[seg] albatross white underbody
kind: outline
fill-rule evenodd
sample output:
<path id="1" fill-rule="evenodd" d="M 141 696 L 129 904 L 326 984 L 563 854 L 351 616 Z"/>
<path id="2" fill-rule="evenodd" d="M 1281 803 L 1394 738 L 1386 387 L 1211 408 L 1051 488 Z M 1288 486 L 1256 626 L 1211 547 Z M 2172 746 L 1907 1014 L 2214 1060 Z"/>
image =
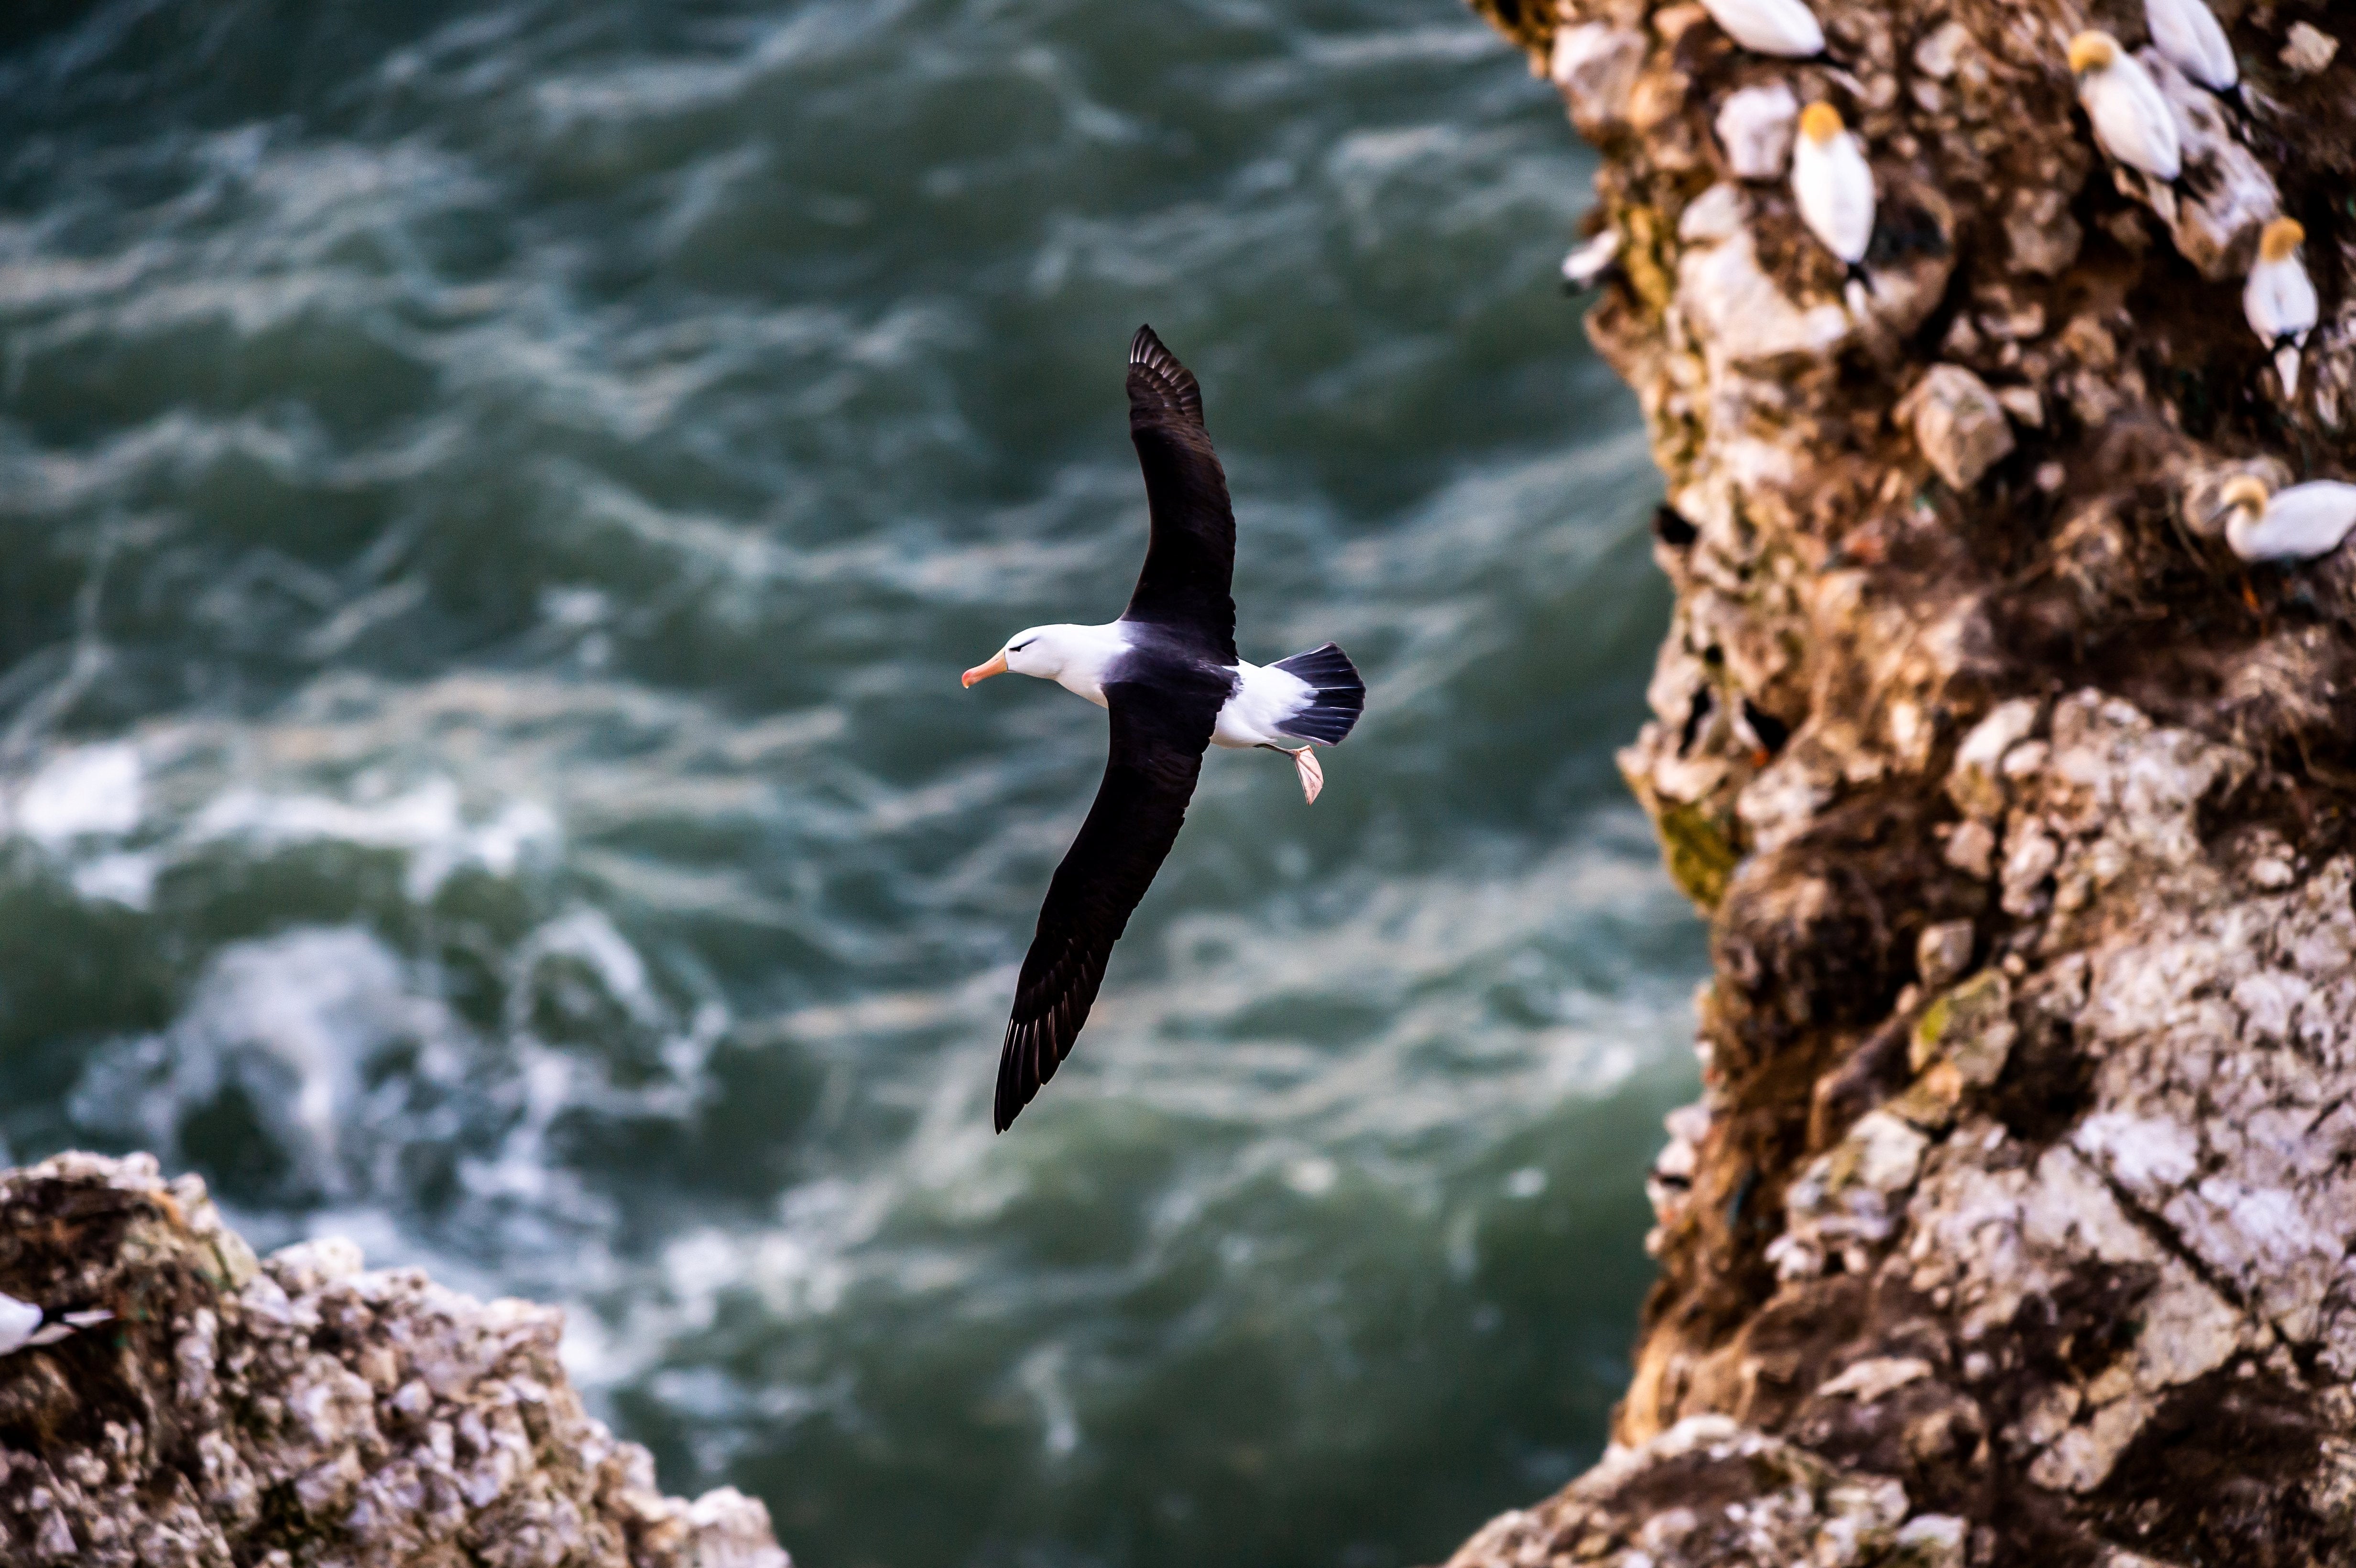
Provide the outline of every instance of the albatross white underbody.
<path id="1" fill-rule="evenodd" d="M 1108 710 L 1111 751 L 1095 803 L 1052 881 L 1021 974 L 1001 1055 L 992 1120 L 1001 1133 L 1067 1056 L 1092 1006 L 1112 948 L 1175 839 L 1208 746 L 1280 750 L 1293 758 L 1307 801 L 1314 803 L 1324 781 L 1312 747 L 1344 740 L 1363 709 L 1365 686 L 1345 654 L 1332 643 L 1263 667 L 1242 660 L 1236 651 L 1231 589 L 1236 528 L 1223 473 L 1203 422 L 1199 385 L 1147 326 L 1130 346 L 1130 429 L 1145 479 L 1151 525 L 1147 557 L 1127 610 L 1108 624 L 1044 624 L 1015 634 L 991 659 L 963 673 L 966 687 L 1009 671 L 1050 680 Z"/>

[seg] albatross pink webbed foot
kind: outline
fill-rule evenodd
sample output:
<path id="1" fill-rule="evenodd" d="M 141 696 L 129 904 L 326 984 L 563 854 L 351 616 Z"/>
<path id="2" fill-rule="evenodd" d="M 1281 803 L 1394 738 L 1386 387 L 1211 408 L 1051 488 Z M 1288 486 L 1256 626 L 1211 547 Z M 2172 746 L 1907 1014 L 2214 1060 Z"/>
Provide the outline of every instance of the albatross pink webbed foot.
<path id="1" fill-rule="evenodd" d="M 1313 804 L 1322 791 L 1324 782 L 1322 765 L 1314 754 L 1313 747 L 1305 745 L 1292 753 L 1304 794 L 1305 803 Z"/>

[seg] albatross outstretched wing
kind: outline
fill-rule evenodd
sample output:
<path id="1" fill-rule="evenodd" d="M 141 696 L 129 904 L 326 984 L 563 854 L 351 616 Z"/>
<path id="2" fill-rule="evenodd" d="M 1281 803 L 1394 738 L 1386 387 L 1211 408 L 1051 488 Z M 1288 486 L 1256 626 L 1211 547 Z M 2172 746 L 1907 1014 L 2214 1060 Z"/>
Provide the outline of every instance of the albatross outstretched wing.
<path id="1" fill-rule="evenodd" d="M 1214 672 L 1159 672 L 1151 685 L 1119 680 L 1106 687 L 1110 722 L 1110 752 L 1098 795 L 1077 836 L 1053 877 L 1020 977 L 1002 1050 L 994 1104 L 994 1126 L 1002 1133 L 1068 1054 L 1096 997 L 1110 952 L 1171 848 L 1180 829 L 1227 684 Z"/>
<path id="2" fill-rule="evenodd" d="M 1151 538 L 1147 557 L 1123 619 L 1171 626 L 1193 635 L 1230 667 L 1237 661 L 1231 591 L 1236 536 L 1235 521 L 1224 475 L 1205 427 L 1198 383 L 1148 326 L 1141 326 L 1130 346 L 1128 378 L 1132 440 L 1139 453 L 1150 505 Z"/>

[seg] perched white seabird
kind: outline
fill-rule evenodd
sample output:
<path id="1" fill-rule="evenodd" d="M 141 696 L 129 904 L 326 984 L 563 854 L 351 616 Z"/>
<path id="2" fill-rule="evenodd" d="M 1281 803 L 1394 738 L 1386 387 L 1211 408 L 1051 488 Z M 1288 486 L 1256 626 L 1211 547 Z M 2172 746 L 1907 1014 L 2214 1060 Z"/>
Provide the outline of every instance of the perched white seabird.
<path id="1" fill-rule="evenodd" d="M 56 1343 L 81 1328 L 112 1319 L 113 1313 L 102 1310 L 71 1312 L 53 1315 L 37 1306 L 0 1292 L 0 1357 L 11 1354 L 20 1349 Z"/>
<path id="2" fill-rule="evenodd" d="M 1873 237 L 1876 206 L 1873 175 L 1857 137 L 1847 133 L 1838 111 L 1827 101 L 1810 103 L 1800 117 L 1800 133 L 1794 149 L 1791 182 L 1800 214 L 1813 233 L 1846 266 L 1849 281 L 1848 302 L 1852 314 L 1861 314 L 1869 283 L 1862 264 Z"/>
<path id="3" fill-rule="evenodd" d="M 2189 78 L 2220 94 L 2235 95 L 2239 81 L 2238 64 L 2224 30 L 2204 0 L 2146 0 L 2146 16 L 2154 47 Z"/>
<path id="4" fill-rule="evenodd" d="M 2286 399 L 2297 398 L 2301 352 L 2319 316 L 2318 293 L 2297 252 L 2306 235 L 2302 225 L 2290 218 L 2277 218 L 2265 226 L 2260 238 L 2259 259 L 2248 277 L 2243 300 L 2250 325 L 2272 350 Z"/>
<path id="5" fill-rule="evenodd" d="M 43 1324 L 46 1313 L 37 1306 L 0 1293 L 0 1356 L 11 1353 L 29 1343 L 32 1336 Z"/>
<path id="6" fill-rule="evenodd" d="M 2106 32 L 2088 31 L 2078 34 L 2069 46 L 2068 63 L 2078 82 L 2078 97 L 2092 124 L 2097 143 L 2110 157 L 2172 187 L 2181 175 L 2181 151 L 2178 129 L 2169 104 L 2149 73 Z"/>
<path id="7" fill-rule="evenodd" d="M 1106 625 L 1048 624 L 1017 633 L 991 660 L 963 673 L 966 688 L 1008 670 L 1049 679 L 1109 710 L 1108 763 L 1090 812 L 1052 880 L 1022 969 L 1001 1053 L 992 1118 L 1002 1133 L 1067 1055 L 1089 1013 L 1112 948 L 1175 840 L 1208 746 L 1277 749 L 1293 757 L 1307 800 L 1315 801 L 1323 780 L 1312 743 L 1337 744 L 1350 733 L 1364 706 L 1365 686 L 1346 656 L 1332 643 L 1262 667 L 1239 659 L 1231 589 L 1237 529 L 1224 475 L 1205 426 L 1198 382 L 1146 326 L 1131 342 L 1127 383 L 1131 433 L 1143 474 L 1151 522 L 1148 552 L 1128 607 Z"/>
<path id="8" fill-rule="evenodd" d="M 2222 496 L 2229 515 L 2225 530 L 2228 544 L 2242 560 L 2254 561 L 2298 561 L 2313 560 L 2335 550 L 2356 526 L 2356 485 L 2329 481 L 2315 481 L 2291 486 L 2270 496 L 2263 482 L 2246 475 L 2227 484 Z"/>
<path id="9" fill-rule="evenodd" d="M 1575 294 L 1594 288 L 1615 261 L 1622 248 L 1622 238 L 1617 229 L 1607 229 L 1569 253 L 1560 266 L 1566 293 Z"/>
<path id="10" fill-rule="evenodd" d="M 1815 16 L 1802 0 L 1702 0 L 1705 8 L 1724 32 L 1744 48 L 1759 54 L 1806 59 L 1824 53 L 1826 40 Z"/>

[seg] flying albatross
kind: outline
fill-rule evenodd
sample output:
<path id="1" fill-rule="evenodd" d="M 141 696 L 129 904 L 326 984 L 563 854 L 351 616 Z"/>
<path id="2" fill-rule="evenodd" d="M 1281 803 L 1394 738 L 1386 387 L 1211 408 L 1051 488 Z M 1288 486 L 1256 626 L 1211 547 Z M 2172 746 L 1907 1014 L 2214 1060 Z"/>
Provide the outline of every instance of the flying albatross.
<path id="1" fill-rule="evenodd" d="M 1307 801 L 1314 802 L 1323 780 L 1312 745 L 1341 742 L 1362 711 L 1365 686 L 1348 657 L 1332 643 L 1262 667 L 1239 659 L 1234 635 L 1235 523 L 1225 478 L 1204 423 L 1198 382 L 1146 325 L 1130 342 L 1127 384 L 1130 428 L 1147 489 L 1151 531 L 1145 560 L 1126 610 L 1108 625 L 1038 625 L 1015 634 L 991 659 L 963 673 L 965 687 L 1009 670 L 1051 680 L 1109 711 L 1108 762 L 1091 809 L 1051 881 L 1020 976 L 1001 1053 L 992 1118 L 1002 1133 L 1068 1055 L 1095 1000 L 1110 952 L 1176 838 L 1208 745 L 1279 750 L 1293 757 Z"/>

